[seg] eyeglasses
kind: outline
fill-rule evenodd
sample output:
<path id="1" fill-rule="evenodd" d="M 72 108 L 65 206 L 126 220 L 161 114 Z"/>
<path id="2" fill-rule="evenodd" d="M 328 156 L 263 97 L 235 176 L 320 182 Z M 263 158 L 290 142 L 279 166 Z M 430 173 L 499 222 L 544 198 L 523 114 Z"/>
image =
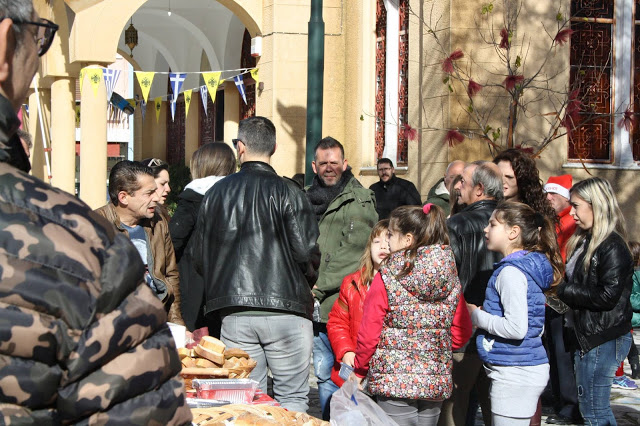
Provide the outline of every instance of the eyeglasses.
<path id="1" fill-rule="evenodd" d="M 232 139 L 232 142 L 235 150 L 237 151 L 238 149 L 238 142 L 242 142 L 242 140 L 238 139 Z"/>
<path id="2" fill-rule="evenodd" d="M 165 163 L 161 160 L 156 158 L 151 158 L 153 159 L 149 160 L 147 166 L 150 167 L 162 166 Z"/>
<path id="3" fill-rule="evenodd" d="M 392 168 L 391 167 L 387 167 L 385 168 L 377 168 L 378 172 L 386 172 L 392 170 Z"/>
<path id="4" fill-rule="evenodd" d="M 53 41 L 55 35 L 59 28 L 58 25 L 44 18 L 40 18 L 39 22 L 28 21 L 24 21 L 17 19 L 13 20 L 13 23 L 17 25 L 33 25 L 38 27 L 37 33 L 34 37 L 38 51 L 38 56 L 43 56 L 49 49 Z M 7 17 L 0 17 L 0 21 L 9 18 Z"/>

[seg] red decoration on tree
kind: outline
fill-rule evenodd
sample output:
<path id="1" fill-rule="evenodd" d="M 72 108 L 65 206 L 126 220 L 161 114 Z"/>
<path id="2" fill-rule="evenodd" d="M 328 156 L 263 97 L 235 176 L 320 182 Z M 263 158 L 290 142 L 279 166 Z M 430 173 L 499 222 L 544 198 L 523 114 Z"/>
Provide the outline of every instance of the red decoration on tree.
<path id="1" fill-rule="evenodd" d="M 478 92 L 482 90 L 483 86 L 476 82 L 471 79 L 469 81 L 467 90 L 469 97 L 474 97 Z"/>
<path id="2" fill-rule="evenodd" d="M 460 59 L 464 57 L 464 56 L 463 52 L 459 49 L 452 53 L 443 61 L 442 66 L 442 70 L 445 72 L 450 74 L 454 72 L 454 68 L 453 61 L 459 60 Z"/>
<path id="3" fill-rule="evenodd" d="M 630 106 L 628 106 L 623 115 L 623 118 L 618 122 L 618 126 L 619 128 L 623 128 L 623 127 L 627 130 L 625 131 L 630 131 L 631 128 L 635 126 L 635 119 L 634 114 L 631 110 Z"/>
<path id="4" fill-rule="evenodd" d="M 452 129 L 447 132 L 445 139 L 450 147 L 452 147 L 461 143 L 464 141 L 464 137 L 461 133 L 454 129 Z"/>
<path id="5" fill-rule="evenodd" d="M 499 47 L 503 49 L 507 49 L 509 46 L 509 33 L 507 29 L 503 28 L 500 32 L 501 37 L 501 41 L 500 42 Z"/>
<path id="6" fill-rule="evenodd" d="M 516 85 L 524 80 L 524 76 L 520 75 L 509 75 L 503 82 L 503 84 L 508 91 L 513 91 Z"/>
<path id="7" fill-rule="evenodd" d="M 405 138 L 411 141 L 416 140 L 417 136 L 417 130 L 413 128 L 408 124 L 406 124 L 404 128 L 404 134 Z"/>
<path id="8" fill-rule="evenodd" d="M 568 42 L 570 38 L 574 31 L 572 29 L 566 28 L 557 33 L 556 37 L 555 37 L 554 41 L 557 45 L 562 46 Z"/>

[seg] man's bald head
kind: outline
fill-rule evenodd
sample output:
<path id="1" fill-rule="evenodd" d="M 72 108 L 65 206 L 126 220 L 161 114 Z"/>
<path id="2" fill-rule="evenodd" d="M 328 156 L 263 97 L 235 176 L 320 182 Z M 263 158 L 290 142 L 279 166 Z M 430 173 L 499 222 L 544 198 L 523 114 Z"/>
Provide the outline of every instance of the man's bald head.
<path id="1" fill-rule="evenodd" d="M 460 160 L 455 160 L 449 164 L 446 170 L 444 177 L 444 184 L 448 191 L 452 191 L 450 187 L 451 183 L 455 178 L 456 176 L 461 175 L 465 167 L 466 163 Z"/>

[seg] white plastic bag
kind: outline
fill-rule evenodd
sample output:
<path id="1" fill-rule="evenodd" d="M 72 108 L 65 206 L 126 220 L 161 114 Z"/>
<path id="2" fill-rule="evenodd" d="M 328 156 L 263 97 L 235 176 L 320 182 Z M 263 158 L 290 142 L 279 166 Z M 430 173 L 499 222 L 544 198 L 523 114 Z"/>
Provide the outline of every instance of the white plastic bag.
<path id="1" fill-rule="evenodd" d="M 358 389 L 357 381 L 353 377 L 349 380 L 345 381 L 341 388 L 332 395 L 330 405 L 331 426 L 397 426 L 397 423 L 392 420 L 373 400 Z"/>

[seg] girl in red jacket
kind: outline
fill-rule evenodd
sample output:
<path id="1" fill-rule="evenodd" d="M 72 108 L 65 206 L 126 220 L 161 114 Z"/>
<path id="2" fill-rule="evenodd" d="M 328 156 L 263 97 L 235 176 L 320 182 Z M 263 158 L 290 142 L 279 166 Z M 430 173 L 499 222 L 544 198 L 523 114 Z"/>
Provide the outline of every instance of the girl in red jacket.
<path id="1" fill-rule="evenodd" d="M 405 206 L 395 209 L 390 216 L 388 239 L 391 252 L 373 281 L 365 303 L 361 327 L 358 333 L 354 371 L 359 380 L 368 375 L 368 391 L 377 397 L 378 404 L 398 425 L 437 425 L 442 401 L 450 396 L 453 386 L 451 377 L 452 359 L 452 329 L 456 312 L 458 326 L 453 334 L 459 344 L 464 344 L 470 335 L 471 326 L 465 303 L 459 303 L 462 293 L 453 253 L 450 247 L 444 213 L 440 207 L 428 203 L 423 207 Z"/>
<path id="2" fill-rule="evenodd" d="M 389 248 L 387 240 L 388 218 L 379 222 L 373 227 L 365 250 L 360 261 L 360 268 L 355 272 L 345 277 L 340 288 L 339 297 L 333 306 L 327 324 L 328 337 L 335 355 L 336 361 L 330 378 L 336 386 L 336 390 L 345 382 L 339 375 L 341 362 L 353 368 L 354 363 L 357 335 L 362 317 L 365 298 L 370 285 L 382 262 L 389 254 Z"/>

